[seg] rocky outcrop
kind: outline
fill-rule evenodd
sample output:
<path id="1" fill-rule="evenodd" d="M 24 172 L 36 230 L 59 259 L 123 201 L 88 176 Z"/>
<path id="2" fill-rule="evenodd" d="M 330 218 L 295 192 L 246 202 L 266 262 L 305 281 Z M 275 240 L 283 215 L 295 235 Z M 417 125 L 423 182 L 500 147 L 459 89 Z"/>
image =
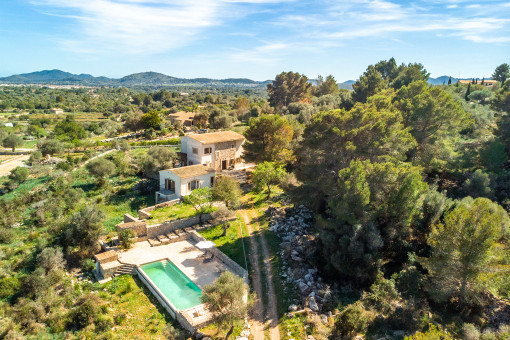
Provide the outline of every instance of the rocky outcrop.
<path id="1" fill-rule="evenodd" d="M 317 252 L 318 243 L 315 235 L 314 218 L 313 213 L 302 205 L 294 208 L 281 208 L 270 206 L 266 212 L 270 217 L 270 231 L 277 234 L 282 240 L 280 253 L 283 264 L 282 272 L 280 274 L 283 280 L 286 281 L 288 287 L 296 287 L 299 296 L 299 300 L 289 307 L 290 312 L 299 310 L 306 306 L 312 311 L 318 313 L 322 312 L 324 304 L 328 302 L 331 297 L 331 287 L 319 276 L 318 271 L 314 262 Z"/>

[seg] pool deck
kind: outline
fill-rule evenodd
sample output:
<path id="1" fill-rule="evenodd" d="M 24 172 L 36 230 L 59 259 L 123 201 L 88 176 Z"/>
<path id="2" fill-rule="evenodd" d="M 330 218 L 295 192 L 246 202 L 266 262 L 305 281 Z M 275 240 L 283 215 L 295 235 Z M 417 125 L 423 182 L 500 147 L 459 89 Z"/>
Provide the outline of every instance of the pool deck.
<path id="1" fill-rule="evenodd" d="M 185 240 L 155 247 L 151 247 L 148 241 L 138 242 L 130 249 L 126 251 L 117 253 L 119 262 L 126 264 L 141 265 L 159 260 L 168 259 L 172 262 L 201 289 L 206 285 L 213 283 L 222 273 L 228 269 L 224 263 L 214 258 L 212 261 L 204 263 L 204 258 L 209 256 L 207 252 L 195 247 L 193 240 Z"/>

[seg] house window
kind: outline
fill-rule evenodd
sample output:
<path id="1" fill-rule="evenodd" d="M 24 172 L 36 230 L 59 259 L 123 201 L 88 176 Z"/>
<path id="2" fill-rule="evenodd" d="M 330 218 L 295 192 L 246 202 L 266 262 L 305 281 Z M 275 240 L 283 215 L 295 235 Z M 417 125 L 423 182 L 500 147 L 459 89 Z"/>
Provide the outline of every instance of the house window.
<path id="1" fill-rule="evenodd" d="M 210 187 L 213 187 L 215 178 L 213 175 L 211 178 L 210 176 Z"/>
<path id="2" fill-rule="evenodd" d="M 191 191 L 196 189 L 200 187 L 200 182 L 197 180 L 193 180 L 189 182 L 188 183 L 188 191 Z"/>
<path id="3" fill-rule="evenodd" d="M 204 154 L 211 154 L 212 152 L 212 148 L 210 147 L 204 149 Z"/>
<path id="4" fill-rule="evenodd" d="M 175 181 L 174 181 L 170 179 L 165 179 L 165 190 L 169 190 L 175 192 Z"/>
<path id="5" fill-rule="evenodd" d="M 235 144 L 231 144 L 231 148 L 235 148 Z"/>
<path id="6" fill-rule="evenodd" d="M 192 148 L 192 153 L 194 154 L 198 154 L 198 148 Z"/>
<path id="7" fill-rule="evenodd" d="M 193 165 L 193 162 L 192 161 L 188 161 L 188 165 Z"/>

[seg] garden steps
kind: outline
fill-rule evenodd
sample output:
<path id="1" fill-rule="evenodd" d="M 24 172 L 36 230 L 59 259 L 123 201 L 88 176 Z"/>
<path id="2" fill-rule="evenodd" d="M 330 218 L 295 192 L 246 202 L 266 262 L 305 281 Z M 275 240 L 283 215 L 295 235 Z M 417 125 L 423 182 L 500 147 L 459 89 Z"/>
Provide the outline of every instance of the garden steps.
<path id="1" fill-rule="evenodd" d="M 127 275 L 132 275 L 136 273 L 137 266 L 133 264 L 124 264 L 116 270 L 114 274 L 114 276 Z"/>

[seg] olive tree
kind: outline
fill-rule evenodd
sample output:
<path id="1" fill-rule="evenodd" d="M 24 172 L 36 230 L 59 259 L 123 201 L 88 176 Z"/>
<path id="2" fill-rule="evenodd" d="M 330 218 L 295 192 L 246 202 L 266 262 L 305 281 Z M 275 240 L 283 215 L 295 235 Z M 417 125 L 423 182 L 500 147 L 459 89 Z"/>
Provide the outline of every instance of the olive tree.
<path id="1" fill-rule="evenodd" d="M 4 138 L 2 142 L 4 147 L 9 148 L 11 148 L 14 153 L 15 149 L 23 144 L 23 139 L 19 136 L 12 134 L 11 134 Z"/>
<path id="2" fill-rule="evenodd" d="M 188 195 L 183 198 L 184 202 L 193 206 L 195 210 L 199 217 L 199 223 L 202 223 L 202 218 L 204 213 L 211 207 L 212 203 L 212 190 L 208 187 L 204 187 L 202 188 L 198 188 L 194 190 Z"/>
<path id="3" fill-rule="evenodd" d="M 277 185 L 282 181 L 286 174 L 285 169 L 281 166 L 273 162 L 263 162 L 257 166 L 253 174 L 253 179 L 255 184 L 259 190 L 263 190 L 264 186 L 267 190 L 267 199 L 269 199 L 272 191 L 272 186 Z"/>
<path id="4" fill-rule="evenodd" d="M 115 164 L 112 162 L 104 158 L 99 158 L 87 163 L 86 167 L 90 174 L 95 177 L 98 181 L 98 186 L 102 186 L 106 184 L 107 180 L 106 178 L 114 173 L 115 169 Z"/>
<path id="5" fill-rule="evenodd" d="M 217 178 L 212 191 L 213 199 L 219 201 L 225 202 L 226 206 L 229 208 L 234 208 L 239 207 L 242 193 L 239 182 L 233 178 L 228 176 L 222 176 Z"/>
<path id="6" fill-rule="evenodd" d="M 235 322 L 243 319 L 246 315 L 251 304 L 247 301 L 246 296 L 249 288 L 242 278 L 237 276 L 229 271 L 226 271 L 210 285 L 206 285 L 202 290 L 202 301 L 205 305 L 206 309 L 213 315 L 214 321 L 222 325 L 228 326 L 229 330 L 225 336 L 225 340 L 229 338 L 233 331 Z"/>

